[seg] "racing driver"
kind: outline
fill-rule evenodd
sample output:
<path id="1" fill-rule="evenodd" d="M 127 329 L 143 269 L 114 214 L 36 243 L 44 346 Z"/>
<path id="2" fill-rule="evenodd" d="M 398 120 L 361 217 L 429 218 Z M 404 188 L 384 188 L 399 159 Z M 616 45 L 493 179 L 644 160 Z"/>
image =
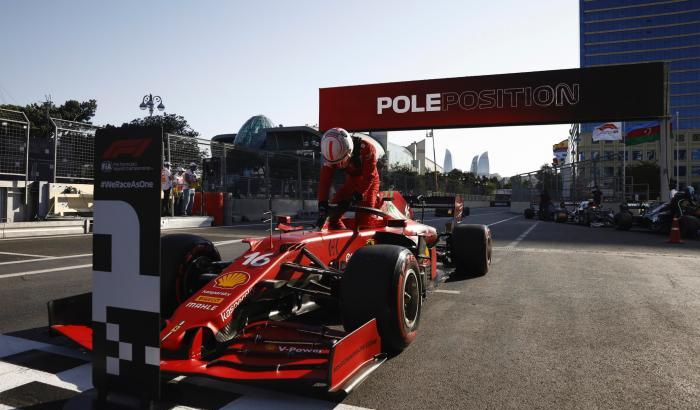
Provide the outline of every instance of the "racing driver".
<path id="1" fill-rule="evenodd" d="M 344 225 L 340 219 L 343 213 L 342 209 L 346 208 L 352 201 L 355 205 L 367 207 L 375 207 L 379 190 L 379 174 L 377 168 L 377 154 L 373 143 L 367 140 L 367 137 L 351 137 L 346 130 L 339 128 L 333 128 L 325 132 L 321 140 L 322 162 L 318 192 L 319 225 L 329 216 L 329 229 L 345 229 Z M 346 179 L 344 183 L 336 192 L 331 201 L 340 207 L 341 212 L 330 212 L 328 197 L 335 169 L 341 169 L 345 171 Z M 367 226 L 372 216 L 366 213 L 356 213 L 355 221 L 357 226 Z"/>

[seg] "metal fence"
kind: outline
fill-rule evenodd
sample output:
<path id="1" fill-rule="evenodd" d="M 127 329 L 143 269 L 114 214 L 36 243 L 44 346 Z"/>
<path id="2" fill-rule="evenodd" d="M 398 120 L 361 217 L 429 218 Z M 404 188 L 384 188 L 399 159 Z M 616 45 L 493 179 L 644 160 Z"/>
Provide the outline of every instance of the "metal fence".
<path id="1" fill-rule="evenodd" d="M 28 120 L 24 113 L 5 109 L 0 109 L 0 174 L 10 176 L 21 177 L 26 180 L 28 171 L 28 149 L 30 125 Z"/>
<path id="2" fill-rule="evenodd" d="M 163 159 L 171 163 L 171 169 L 176 170 L 179 166 L 186 170 L 193 162 L 202 174 L 203 190 L 208 192 L 215 191 L 232 193 L 235 198 L 275 198 L 308 199 L 314 198 L 318 181 L 320 163 L 316 155 L 312 151 L 282 152 L 256 151 L 234 146 L 230 144 L 199 138 L 166 133 L 163 144 Z"/>
<path id="3" fill-rule="evenodd" d="M 95 133 L 100 127 L 84 123 L 76 122 L 54 118 L 49 118 L 54 127 L 54 183 L 60 180 L 61 182 L 70 181 L 89 183 L 94 179 L 94 143 Z"/>
<path id="4" fill-rule="evenodd" d="M 654 200 L 659 194 L 658 190 L 648 184 L 638 180 L 623 169 L 623 163 L 620 158 L 611 157 L 598 160 L 584 161 L 553 167 L 546 166 L 539 170 L 512 176 L 510 180 L 512 187 L 512 201 L 525 202 L 538 202 L 541 194 L 545 191 L 553 201 L 579 201 L 592 198 L 592 192 L 596 187 L 602 192 L 604 201 L 613 202 L 621 202 L 625 200 Z"/>

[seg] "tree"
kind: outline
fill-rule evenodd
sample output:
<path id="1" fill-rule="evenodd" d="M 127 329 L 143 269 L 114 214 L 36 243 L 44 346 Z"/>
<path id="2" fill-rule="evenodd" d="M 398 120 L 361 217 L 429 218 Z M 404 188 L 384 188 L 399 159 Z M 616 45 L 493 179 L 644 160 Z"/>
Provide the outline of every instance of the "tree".
<path id="1" fill-rule="evenodd" d="M 633 181 L 633 192 L 644 192 L 647 185 L 649 190 L 649 198 L 647 199 L 655 198 L 660 195 L 660 169 L 658 164 L 653 161 L 642 161 L 637 165 L 629 166 L 626 171 L 626 176 Z"/>
<path id="2" fill-rule="evenodd" d="M 30 134 L 35 137 L 43 137 L 47 138 L 53 134 L 54 128 L 49 119 L 51 117 L 66 120 L 91 124 L 90 120 L 94 117 L 97 107 L 97 103 L 95 99 L 91 99 L 87 101 L 68 100 L 58 107 L 51 101 L 29 104 L 25 106 L 11 105 L 10 104 L 0 105 L 0 108 L 24 112 L 30 123 Z"/>
<path id="3" fill-rule="evenodd" d="M 198 137 L 200 134 L 192 128 L 184 117 L 176 114 L 165 114 L 162 116 L 149 116 L 132 120 L 131 122 L 122 124 L 122 127 L 161 127 L 162 124 L 164 134 L 168 133 L 192 137 Z"/>

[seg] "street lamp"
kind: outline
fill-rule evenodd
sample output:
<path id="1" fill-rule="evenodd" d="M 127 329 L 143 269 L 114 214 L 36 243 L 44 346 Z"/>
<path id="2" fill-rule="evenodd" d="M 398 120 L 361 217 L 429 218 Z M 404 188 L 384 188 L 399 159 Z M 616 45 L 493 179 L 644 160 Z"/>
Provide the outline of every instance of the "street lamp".
<path id="1" fill-rule="evenodd" d="M 152 116 L 154 109 L 155 103 L 159 103 L 156 108 L 160 111 L 164 111 L 165 107 L 160 96 L 152 96 L 152 94 L 144 95 L 142 102 L 138 107 L 142 110 L 149 109 L 149 116 Z"/>
<path id="2" fill-rule="evenodd" d="M 426 138 L 430 138 L 432 139 L 433 151 L 433 168 L 435 180 L 435 191 L 437 194 L 438 190 L 438 176 L 437 171 L 436 154 L 435 150 L 434 133 L 432 129 L 431 130 L 426 132 Z"/>

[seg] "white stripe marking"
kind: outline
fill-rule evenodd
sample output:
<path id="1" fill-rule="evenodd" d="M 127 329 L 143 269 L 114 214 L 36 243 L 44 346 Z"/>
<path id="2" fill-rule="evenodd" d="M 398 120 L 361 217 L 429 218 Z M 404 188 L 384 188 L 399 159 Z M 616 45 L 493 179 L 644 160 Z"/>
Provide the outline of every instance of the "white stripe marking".
<path id="1" fill-rule="evenodd" d="M 491 226 L 499 224 L 503 222 L 504 222 L 517 218 L 521 217 L 519 216 L 521 215 L 516 215 L 516 216 L 502 220 L 493 223 L 487 224 L 487 226 Z"/>
<path id="2" fill-rule="evenodd" d="M 437 289 L 432 292 L 436 293 L 453 294 L 460 294 L 461 292 L 462 291 L 450 290 Z"/>
<path id="3" fill-rule="evenodd" d="M 68 234 L 62 235 L 40 236 L 29 237 L 11 238 L 6 238 L 0 239 L 0 241 L 7 241 L 30 240 L 44 239 L 59 238 L 73 237 L 86 236 L 93 236 L 91 235 L 93 234 L 90 233 L 86 234 Z"/>
<path id="4" fill-rule="evenodd" d="M 18 256 L 22 256 L 40 258 L 45 258 L 49 257 L 48 255 L 44 255 L 28 254 L 23 253 L 5 252 L 0 252 L 0 254 L 5 255 Z"/>
<path id="5" fill-rule="evenodd" d="M 62 267 L 46 269 L 25 272 L 0 275 L 0 279 L 4 279 L 9 278 L 23 276 L 33 275 L 52 272 L 69 270 L 74 269 L 91 268 L 93 264 L 86 264 L 82 265 L 78 265 Z"/>
<path id="6" fill-rule="evenodd" d="M 44 261 L 48 261 L 64 259 L 78 258 L 83 257 L 87 257 L 92 256 L 91 252 L 86 254 L 82 254 L 63 256 L 48 256 L 36 259 L 22 260 L 18 261 L 0 262 L 0 265 L 7 265 L 38 262 Z"/>
<path id="7" fill-rule="evenodd" d="M 236 240 L 232 240 L 222 241 L 212 242 L 215 246 L 219 246 L 231 244 L 240 243 L 244 240 L 242 239 L 234 239 Z"/>
<path id="8" fill-rule="evenodd" d="M 516 247 L 540 222 L 541 221 L 537 221 L 524 232 L 514 240 L 514 241 L 507 245 L 507 247 L 512 248 Z"/>

